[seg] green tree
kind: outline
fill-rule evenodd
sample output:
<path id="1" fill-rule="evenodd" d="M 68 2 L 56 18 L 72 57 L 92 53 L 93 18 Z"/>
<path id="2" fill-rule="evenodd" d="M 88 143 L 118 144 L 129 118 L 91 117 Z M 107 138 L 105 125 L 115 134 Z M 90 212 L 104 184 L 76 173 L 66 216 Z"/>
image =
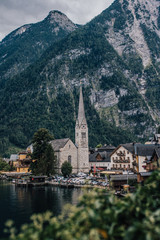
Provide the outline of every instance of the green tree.
<path id="1" fill-rule="evenodd" d="M 4 160 L 0 159 L 0 171 L 10 171 L 11 169 L 10 165 L 6 162 Z"/>
<path id="2" fill-rule="evenodd" d="M 65 177 L 69 176 L 72 172 L 72 167 L 70 163 L 66 161 L 62 164 L 61 169 L 61 171 L 64 176 Z"/>
<path id="3" fill-rule="evenodd" d="M 54 174 L 55 172 L 56 162 L 53 148 L 49 142 L 53 139 L 53 138 L 52 134 L 51 136 L 47 129 L 43 128 L 41 128 L 34 134 L 32 144 L 33 142 L 33 148 L 32 159 L 36 161 L 34 163 L 33 161 L 30 167 L 30 168 L 33 174 L 38 175 L 42 174 L 43 175 L 47 175 Z"/>
<path id="4" fill-rule="evenodd" d="M 100 144 L 97 145 L 96 148 L 101 148 L 102 146 L 101 142 Z"/>

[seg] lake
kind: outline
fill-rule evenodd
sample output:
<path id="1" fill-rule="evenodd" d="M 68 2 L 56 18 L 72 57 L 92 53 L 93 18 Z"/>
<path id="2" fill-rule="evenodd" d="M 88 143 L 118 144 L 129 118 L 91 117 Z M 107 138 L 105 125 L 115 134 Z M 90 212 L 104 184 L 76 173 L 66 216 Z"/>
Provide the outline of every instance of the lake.
<path id="1" fill-rule="evenodd" d="M 28 188 L 16 187 L 13 183 L 6 181 L 0 181 L 0 238 L 4 236 L 3 230 L 5 225 L 4 225 L 7 220 L 10 219 L 14 220 L 16 228 L 19 228 L 22 224 L 30 222 L 30 216 L 35 213 L 42 213 L 48 210 L 52 211 L 55 216 L 59 215 L 62 211 L 65 204 L 69 203 L 75 206 L 78 202 L 79 197 L 83 194 L 83 190 L 80 188 L 76 188 L 70 189 L 53 186 L 48 186 Z"/>

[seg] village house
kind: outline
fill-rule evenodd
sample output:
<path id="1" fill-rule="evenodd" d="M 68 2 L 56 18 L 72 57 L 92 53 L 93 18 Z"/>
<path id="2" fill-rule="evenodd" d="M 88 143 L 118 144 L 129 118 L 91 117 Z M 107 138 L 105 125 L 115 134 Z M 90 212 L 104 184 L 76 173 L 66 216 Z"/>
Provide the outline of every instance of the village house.
<path id="1" fill-rule="evenodd" d="M 137 173 L 137 181 L 140 182 L 144 175 L 145 176 L 146 174 L 146 163 L 148 160 L 149 162 L 151 158 L 155 148 L 155 145 L 153 144 L 146 144 L 148 145 L 142 144 L 135 144 L 134 154 L 135 154 L 134 164 L 135 170 Z"/>
<path id="2" fill-rule="evenodd" d="M 30 156 L 27 154 L 30 152 L 26 151 L 22 151 L 17 154 L 12 154 L 10 157 L 9 165 L 10 164 L 14 169 L 15 167 L 16 172 L 25 173 L 29 172 L 29 168 L 32 161 Z"/>
<path id="3" fill-rule="evenodd" d="M 120 171 L 128 171 L 133 172 L 134 170 L 133 166 L 134 158 L 134 143 L 129 143 L 125 144 L 122 144 L 117 147 L 111 154 L 110 156 L 111 158 L 111 170 Z"/>
<path id="4" fill-rule="evenodd" d="M 29 168 L 32 161 L 30 156 L 28 156 L 28 152 L 27 151 L 23 151 L 19 153 L 18 156 L 18 164 L 16 166 L 16 171 L 19 172 L 29 172 Z"/>
<path id="5" fill-rule="evenodd" d="M 144 173 L 137 174 L 139 175 L 139 179 L 136 181 L 140 182 L 144 182 L 152 173 L 152 172 L 160 167 L 160 145 L 155 145 L 155 147 L 152 155 L 150 159 L 148 159 L 145 161 L 146 165 L 146 172 Z"/>
<path id="6" fill-rule="evenodd" d="M 16 168 L 16 167 L 18 163 L 18 154 L 11 154 L 10 157 L 9 161 L 9 165 L 14 168 Z"/>
<path id="7" fill-rule="evenodd" d="M 155 147 L 153 154 L 149 162 L 147 162 L 146 171 L 148 171 L 146 172 L 155 170 L 160 167 L 160 145 L 159 145 Z"/>
<path id="8" fill-rule="evenodd" d="M 158 154 L 159 154 L 158 150 L 160 145 L 158 144 L 140 144 L 136 143 L 134 147 L 134 156 L 135 156 L 134 160 L 133 165 L 135 169 L 135 172 L 137 172 L 137 182 L 142 182 L 150 176 L 152 170 L 157 168 L 158 166 Z"/>
<path id="9" fill-rule="evenodd" d="M 90 170 L 94 171 L 93 170 L 95 167 L 97 172 L 99 171 L 110 170 L 111 168 L 111 161 L 110 156 L 113 151 L 115 148 L 114 146 L 108 145 L 104 145 L 103 147 L 99 148 L 95 151 L 92 151 L 92 154 L 91 152 L 89 156 L 89 160 Z"/>

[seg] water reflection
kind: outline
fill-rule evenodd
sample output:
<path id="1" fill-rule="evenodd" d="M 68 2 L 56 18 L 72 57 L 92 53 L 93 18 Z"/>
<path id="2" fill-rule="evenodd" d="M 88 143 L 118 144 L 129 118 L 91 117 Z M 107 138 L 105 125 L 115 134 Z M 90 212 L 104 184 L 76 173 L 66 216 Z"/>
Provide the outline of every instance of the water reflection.
<path id="1" fill-rule="evenodd" d="M 3 235 L 4 223 L 9 219 L 13 219 L 15 223 L 16 227 L 18 227 L 23 224 L 30 221 L 30 216 L 34 213 L 41 213 L 49 210 L 53 212 L 55 216 L 60 214 L 65 204 L 69 203 L 73 205 L 77 205 L 79 196 L 84 192 L 80 189 L 69 189 L 52 186 L 45 187 L 25 188 L 16 187 L 14 184 L 4 181 L 0 181 L 0 210 L 1 214 L 0 221 L 0 237 L 4 236 Z"/>

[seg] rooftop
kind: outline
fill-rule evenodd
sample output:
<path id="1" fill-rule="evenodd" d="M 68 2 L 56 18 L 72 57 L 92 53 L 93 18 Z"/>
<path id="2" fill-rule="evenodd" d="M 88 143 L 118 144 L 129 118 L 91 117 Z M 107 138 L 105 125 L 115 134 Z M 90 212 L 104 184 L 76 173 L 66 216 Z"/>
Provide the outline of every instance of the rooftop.
<path id="1" fill-rule="evenodd" d="M 66 145 L 66 144 L 69 140 L 69 138 L 65 138 L 63 139 L 56 139 L 51 141 L 50 143 L 54 150 L 54 151 L 58 151 Z"/>
<path id="2" fill-rule="evenodd" d="M 154 144 L 146 144 L 148 145 L 142 144 L 135 144 L 135 154 L 139 156 L 149 156 L 147 157 L 152 156 L 153 153 L 156 147 Z"/>

